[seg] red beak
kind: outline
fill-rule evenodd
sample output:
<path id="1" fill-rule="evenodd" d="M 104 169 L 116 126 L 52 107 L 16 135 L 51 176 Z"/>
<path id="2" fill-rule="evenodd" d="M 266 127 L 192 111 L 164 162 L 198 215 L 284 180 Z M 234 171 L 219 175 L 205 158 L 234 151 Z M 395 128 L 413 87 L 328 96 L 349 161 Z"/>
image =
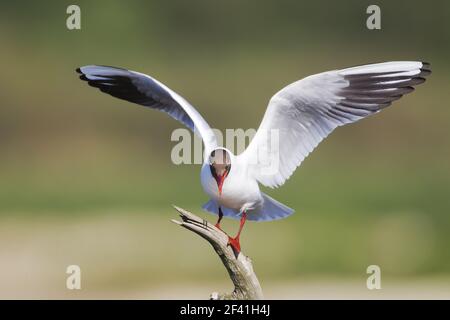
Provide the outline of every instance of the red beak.
<path id="1" fill-rule="evenodd" d="M 219 195 L 222 195 L 222 190 L 223 184 L 225 180 L 225 179 L 227 176 L 228 172 L 226 172 L 221 176 L 219 176 L 215 177 L 218 187 Z"/>

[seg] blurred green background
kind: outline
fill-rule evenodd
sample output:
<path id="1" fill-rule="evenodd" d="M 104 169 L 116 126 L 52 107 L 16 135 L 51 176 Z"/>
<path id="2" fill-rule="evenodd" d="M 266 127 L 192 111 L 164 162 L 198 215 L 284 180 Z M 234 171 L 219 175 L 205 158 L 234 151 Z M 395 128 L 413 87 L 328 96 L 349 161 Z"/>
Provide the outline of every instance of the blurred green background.
<path id="1" fill-rule="evenodd" d="M 188 99 L 216 129 L 258 127 L 270 96 L 287 84 L 314 73 L 366 63 L 394 60 L 424 60 L 432 63 L 433 73 L 424 85 L 380 114 L 337 130 L 315 150 L 282 188 L 265 192 L 296 210 L 294 217 L 271 223 L 248 223 L 242 237 L 243 251 L 250 256 L 268 298 L 348 297 L 450 297 L 450 120 L 450 61 L 450 1 L 376 1 L 381 8 L 382 30 L 371 31 L 366 28 L 366 8 L 372 1 L 206 1 L 113 1 L 75 1 L 81 8 L 82 30 L 70 31 L 66 29 L 66 8 L 72 1 L 31 1 L 1 2 L 0 9 L 1 68 L 0 89 L 0 298 L 49 298 L 207 298 L 210 292 L 232 289 L 224 268 L 206 242 L 170 223 L 176 215 L 170 204 L 182 206 L 212 221 L 216 218 L 200 211 L 200 206 L 207 201 L 199 182 L 199 165 L 172 165 L 170 133 L 180 125 L 163 114 L 104 95 L 78 80 L 74 68 L 91 63 L 124 67 L 152 75 Z M 65 288 L 65 268 L 74 263 L 82 268 L 82 291 L 70 291 Z M 365 289 L 367 266 L 374 264 L 381 266 L 383 290 L 375 292 Z M 225 229 L 233 234 L 237 228 L 236 222 L 226 222 Z"/>

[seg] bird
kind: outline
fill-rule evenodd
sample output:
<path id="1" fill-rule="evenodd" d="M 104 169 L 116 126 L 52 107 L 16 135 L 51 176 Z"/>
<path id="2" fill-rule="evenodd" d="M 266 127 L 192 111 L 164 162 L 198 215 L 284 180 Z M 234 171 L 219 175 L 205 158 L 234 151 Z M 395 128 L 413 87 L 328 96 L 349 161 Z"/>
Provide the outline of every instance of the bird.
<path id="1" fill-rule="evenodd" d="M 260 190 L 260 185 L 271 188 L 281 187 L 320 142 L 338 127 L 352 123 L 377 113 L 391 105 L 392 102 L 413 91 L 415 86 L 425 82 L 425 77 L 431 74 L 431 66 L 428 62 L 414 61 L 391 61 L 357 66 L 314 74 L 292 83 L 283 88 L 272 96 L 256 133 L 246 149 L 241 154 L 236 155 L 226 148 L 219 146 L 215 134 L 202 116 L 188 101 L 168 87 L 151 76 L 122 68 L 98 65 L 88 65 L 76 69 L 81 80 L 111 96 L 150 108 L 164 112 L 190 129 L 203 140 L 204 152 L 200 176 L 201 186 L 210 199 L 201 208 L 218 216 L 216 227 L 222 230 L 220 224 L 224 216 L 241 221 L 236 237 L 228 236 L 228 243 L 236 254 L 241 253 L 240 236 L 246 221 L 269 221 L 285 218 L 293 214 L 294 210 L 267 195 Z"/>

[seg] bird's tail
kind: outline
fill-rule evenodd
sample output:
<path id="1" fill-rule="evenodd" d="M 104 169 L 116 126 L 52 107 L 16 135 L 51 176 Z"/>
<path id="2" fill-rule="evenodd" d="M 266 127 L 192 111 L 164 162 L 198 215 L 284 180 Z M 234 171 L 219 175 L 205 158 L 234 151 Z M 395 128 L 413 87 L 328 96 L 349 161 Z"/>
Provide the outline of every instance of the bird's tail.
<path id="1" fill-rule="evenodd" d="M 268 221 L 282 219 L 287 217 L 291 215 L 295 212 L 294 210 L 281 203 L 267 195 L 263 193 L 262 194 L 264 201 L 262 209 L 259 210 L 259 212 L 250 212 L 247 219 L 257 221 Z"/>
<path id="2" fill-rule="evenodd" d="M 211 199 L 206 203 L 202 206 L 202 209 L 208 212 L 213 214 L 218 215 L 218 210 L 219 206 L 217 202 L 216 201 Z M 221 209 L 224 216 L 227 217 L 234 219 L 240 219 L 240 212 L 223 206 L 221 206 Z"/>
<path id="3" fill-rule="evenodd" d="M 253 221 L 267 221 L 276 220 L 280 219 L 285 218 L 294 213 L 294 210 L 281 203 L 267 195 L 262 193 L 264 201 L 262 208 L 258 210 L 252 211 L 247 211 L 247 219 Z M 218 214 L 218 205 L 216 201 L 210 199 L 202 208 L 207 211 L 216 215 Z M 222 211 L 225 216 L 234 219 L 240 219 L 240 212 L 232 209 L 221 206 Z"/>

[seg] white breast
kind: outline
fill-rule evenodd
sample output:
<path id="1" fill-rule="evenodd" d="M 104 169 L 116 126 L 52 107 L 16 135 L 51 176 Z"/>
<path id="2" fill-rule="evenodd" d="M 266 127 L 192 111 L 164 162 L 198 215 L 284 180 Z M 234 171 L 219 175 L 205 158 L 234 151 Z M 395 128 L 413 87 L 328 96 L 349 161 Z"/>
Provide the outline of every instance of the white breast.
<path id="1" fill-rule="evenodd" d="M 201 171 L 201 184 L 206 194 L 217 202 L 222 206 L 240 211 L 252 209 L 259 207 L 262 203 L 262 198 L 257 181 L 248 177 L 246 170 L 237 163 L 233 163 L 230 171 L 224 182 L 222 189 L 222 195 L 219 196 L 217 183 L 211 173 L 209 164 L 203 164 Z"/>

